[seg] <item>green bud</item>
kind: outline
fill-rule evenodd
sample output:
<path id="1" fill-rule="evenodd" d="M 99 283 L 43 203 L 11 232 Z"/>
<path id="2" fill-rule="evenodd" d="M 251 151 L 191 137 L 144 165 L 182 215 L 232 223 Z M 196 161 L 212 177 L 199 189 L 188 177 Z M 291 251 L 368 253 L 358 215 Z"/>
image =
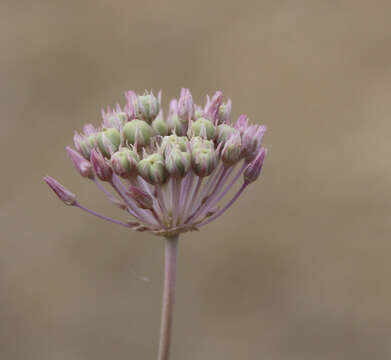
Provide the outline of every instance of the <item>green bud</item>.
<path id="1" fill-rule="evenodd" d="M 145 158 L 138 163 L 137 168 L 139 175 L 145 180 L 151 184 L 161 184 L 165 182 L 168 174 L 166 170 L 163 156 L 157 153 L 150 155 Z"/>
<path id="2" fill-rule="evenodd" d="M 192 166 L 193 170 L 198 176 L 203 177 L 208 176 L 212 173 L 215 168 L 217 164 L 217 158 L 214 150 L 206 147 L 200 147 L 192 150 Z"/>
<path id="3" fill-rule="evenodd" d="M 126 138 L 129 144 L 135 145 L 137 141 L 137 145 L 142 146 L 150 145 L 149 144 L 154 132 L 151 126 L 147 122 L 140 120 L 136 119 L 129 122 L 123 127 L 123 131 Z"/>
<path id="4" fill-rule="evenodd" d="M 192 129 L 194 133 L 195 136 L 200 136 L 209 140 L 214 138 L 215 128 L 212 122 L 202 117 L 192 123 Z"/>
<path id="5" fill-rule="evenodd" d="M 214 146 L 213 141 L 204 139 L 198 136 L 194 137 L 193 137 L 190 142 L 191 146 L 192 149 L 194 150 L 198 148 L 203 148 L 205 147 L 210 149 L 214 149 Z"/>
<path id="6" fill-rule="evenodd" d="M 175 148 L 171 150 L 166 158 L 166 166 L 168 171 L 173 177 L 178 178 L 182 178 L 187 174 L 191 167 L 191 158 L 189 153 L 188 153 Z"/>
<path id="7" fill-rule="evenodd" d="M 185 135 L 187 130 L 187 122 L 182 121 L 177 114 L 173 114 L 169 117 L 168 121 L 171 131 L 178 135 Z"/>
<path id="8" fill-rule="evenodd" d="M 159 114 L 160 108 L 160 104 L 158 99 L 152 94 L 148 94 L 140 96 L 138 98 L 139 111 L 142 118 L 146 121 L 150 123 Z"/>
<path id="9" fill-rule="evenodd" d="M 222 103 L 219 108 L 218 115 L 218 124 L 229 123 L 230 123 L 231 119 L 231 100 L 227 100 L 229 101 L 226 103 Z"/>
<path id="10" fill-rule="evenodd" d="M 107 113 L 105 119 L 105 124 L 107 127 L 111 127 L 119 129 L 126 123 L 128 119 L 126 113 L 122 112 L 114 112 L 112 113 Z"/>
<path id="11" fill-rule="evenodd" d="M 224 164 L 231 166 L 232 165 L 238 162 L 241 158 L 242 147 L 241 138 L 239 132 L 235 133 L 237 134 L 231 136 L 226 142 L 221 153 L 221 158 Z"/>
<path id="12" fill-rule="evenodd" d="M 119 131 L 113 128 L 108 128 L 110 129 L 105 129 L 97 134 L 96 139 L 97 145 L 103 156 L 108 158 L 112 155 L 111 154 L 118 150 L 118 148 L 121 142 L 120 134 Z"/>
<path id="13" fill-rule="evenodd" d="M 152 127 L 156 132 L 162 136 L 166 136 L 168 133 L 168 127 L 166 123 L 163 118 L 159 116 L 152 122 Z"/>
<path id="14" fill-rule="evenodd" d="M 187 137 L 185 136 L 178 136 L 174 134 L 172 135 L 163 137 L 162 143 L 161 145 L 161 149 L 163 153 L 174 148 L 176 148 L 180 150 L 181 151 L 185 152 L 187 151 L 187 147 L 189 142 Z"/>
<path id="15" fill-rule="evenodd" d="M 215 137 L 217 144 L 221 143 L 224 144 L 230 136 L 234 134 L 236 130 L 232 127 L 228 125 L 224 124 L 222 124 L 217 126 L 216 131 Z"/>
<path id="16" fill-rule="evenodd" d="M 137 165 L 139 161 L 139 157 L 136 152 L 127 148 L 122 148 L 111 156 L 111 164 L 114 172 L 118 175 L 124 178 L 128 178 L 133 176 L 137 174 Z"/>

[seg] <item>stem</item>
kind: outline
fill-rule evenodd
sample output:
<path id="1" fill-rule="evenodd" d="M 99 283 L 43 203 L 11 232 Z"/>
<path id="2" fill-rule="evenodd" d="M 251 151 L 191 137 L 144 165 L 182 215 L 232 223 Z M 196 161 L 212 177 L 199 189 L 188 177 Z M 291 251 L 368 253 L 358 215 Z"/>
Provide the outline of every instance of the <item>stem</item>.
<path id="1" fill-rule="evenodd" d="M 158 360 L 169 360 L 169 353 L 171 337 L 171 333 L 173 320 L 173 310 L 175 298 L 176 273 L 177 265 L 178 241 L 178 235 L 171 237 L 167 237 L 165 240 L 165 266 L 164 285 L 162 309 L 162 314 Z"/>

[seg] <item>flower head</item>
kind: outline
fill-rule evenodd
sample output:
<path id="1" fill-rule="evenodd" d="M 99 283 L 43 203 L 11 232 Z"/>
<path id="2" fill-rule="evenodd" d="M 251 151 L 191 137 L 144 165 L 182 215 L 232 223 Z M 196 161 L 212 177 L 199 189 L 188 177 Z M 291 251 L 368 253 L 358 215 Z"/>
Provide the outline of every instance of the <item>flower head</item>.
<path id="1" fill-rule="evenodd" d="M 194 104 L 192 95 L 188 89 L 182 89 L 179 99 L 171 100 L 167 119 L 163 115 L 160 92 L 157 97 L 152 92 L 139 95 L 132 91 L 125 92 L 126 103 L 122 109 L 118 104 L 113 111 L 110 106 L 102 111 L 102 123 L 99 128 L 89 124 L 84 126 L 83 131 L 74 135 L 75 150 L 67 146 L 67 152 L 78 172 L 84 177 L 92 181 L 102 190 L 112 203 L 124 210 L 132 217 L 131 221 L 123 222 L 106 217 L 86 208 L 76 201 L 76 196 L 51 177 L 45 177 L 45 181 L 65 204 L 75 206 L 101 218 L 140 231 L 149 231 L 157 235 L 168 236 L 191 230 L 196 230 L 223 214 L 239 196 L 247 186 L 259 177 L 267 150 L 261 147 L 262 138 L 266 130 L 264 126 L 249 124 L 247 116 L 241 115 L 235 123 L 231 126 L 231 99 L 223 103 L 223 94 L 219 91 L 212 97 L 207 96 L 207 104 L 203 107 Z M 224 201 L 228 193 L 241 178 L 243 184 L 230 200 Z M 112 188 L 111 192 L 100 182 L 107 182 Z"/>

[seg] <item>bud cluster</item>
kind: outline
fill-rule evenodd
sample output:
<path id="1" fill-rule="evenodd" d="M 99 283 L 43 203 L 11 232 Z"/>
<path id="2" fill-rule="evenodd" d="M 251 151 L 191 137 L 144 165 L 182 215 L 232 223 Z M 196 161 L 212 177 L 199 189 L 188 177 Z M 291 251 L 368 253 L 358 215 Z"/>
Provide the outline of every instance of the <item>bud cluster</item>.
<path id="1" fill-rule="evenodd" d="M 74 134 L 75 151 L 68 147 L 67 152 L 78 171 L 82 176 L 98 182 L 98 180 L 110 183 L 130 214 L 137 218 L 144 228 L 157 234 L 166 235 L 194 229 L 205 223 L 206 218 L 215 216 L 220 213 L 212 210 L 242 174 L 245 185 L 255 181 L 260 172 L 266 152 L 261 146 L 263 136 L 266 130 L 264 126 L 250 125 L 246 115 L 241 115 L 235 123 L 231 123 L 231 99 L 223 103 L 223 94 L 219 91 L 211 98 L 207 97 L 206 105 L 202 107 L 195 104 L 189 89 L 182 89 L 179 99 L 171 100 L 167 118 L 165 118 L 161 106 L 161 94 L 155 95 L 150 91 L 138 96 L 133 90 L 125 93 L 126 103 L 122 108 L 117 104 L 114 111 L 109 107 L 102 111 L 102 123 L 100 127 L 95 127 L 89 124 L 83 127 L 83 132 Z M 239 162 L 243 163 L 232 181 L 227 185 L 228 179 Z M 68 195 L 65 202 L 72 205 L 76 200 Z M 51 186 L 53 190 L 62 188 Z"/>

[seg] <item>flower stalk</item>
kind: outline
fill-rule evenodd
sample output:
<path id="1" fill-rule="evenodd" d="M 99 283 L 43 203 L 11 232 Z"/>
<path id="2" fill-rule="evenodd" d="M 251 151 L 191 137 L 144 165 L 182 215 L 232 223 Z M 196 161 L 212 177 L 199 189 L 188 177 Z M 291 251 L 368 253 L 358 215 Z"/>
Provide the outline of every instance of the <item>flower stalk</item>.
<path id="1" fill-rule="evenodd" d="M 173 320 L 173 314 L 175 299 L 176 280 L 177 268 L 178 246 L 178 242 L 179 235 L 173 235 L 175 236 L 165 238 L 165 260 L 164 283 L 162 307 L 162 311 L 159 348 L 158 355 L 158 360 L 168 360 L 169 358 Z"/>

